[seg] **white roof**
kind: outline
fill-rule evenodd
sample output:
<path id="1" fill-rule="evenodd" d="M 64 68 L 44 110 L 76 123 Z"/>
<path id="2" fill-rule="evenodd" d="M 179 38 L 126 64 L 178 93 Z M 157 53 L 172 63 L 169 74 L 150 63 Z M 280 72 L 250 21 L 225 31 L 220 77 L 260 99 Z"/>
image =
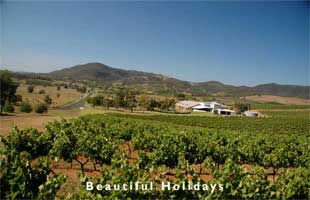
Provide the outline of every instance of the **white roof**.
<path id="1" fill-rule="evenodd" d="M 185 101 L 181 101 L 177 103 L 176 104 L 176 105 L 181 107 L 190 108 L 195 106 L 195 108 L 209 108 L 214 107 L 210 105 L 217 105 L 224 106 L 224 105 L 217 102 L 202 102 L 187 100 L 183 100 Z"/>
<path id="2" fill-rule="evenodd" d="M 178 106 L 188 108 L 195 106 L 200 104 L 200 102 L 194 101 L 181 101 L 175 104 Z"/>
<path id="3" fill-rule="evenodd" d="M 231 112 L 236 112 L 236 111 L 228 109 L 217 109 L 218 111 Z"/>
<path id="4" fill-rule="evenodd" d="M 200 104 L 193 107 L 195 109 L 210 108 L 211 108 L 210 105 L 203 103 L 198 103 Z"/>

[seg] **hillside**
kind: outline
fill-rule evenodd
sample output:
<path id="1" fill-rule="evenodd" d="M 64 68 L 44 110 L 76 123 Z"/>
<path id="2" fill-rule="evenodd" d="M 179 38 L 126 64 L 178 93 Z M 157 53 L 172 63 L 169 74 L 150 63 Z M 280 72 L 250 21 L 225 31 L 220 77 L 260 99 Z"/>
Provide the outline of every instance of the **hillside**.
<path id="1" fill-rule="evenodd" d="M 309 86 L 287 85 L 282 85 L 274 83 L 265 84 L 261 84 L 253 87 L 243 86 L 238 86 L 226 85 L 222 83 L 215 81 L 211 81 L 207 82 L 197 83 L 193 85 L 193 88 L 196 92 L 200 93 L 207 92 L 213 94 L 220 94 L 237 96 L 256 95 L 272 95 L 288 97 L 296 97 L 309 99 L 309 94 L 310 88 Z"/>
<path id="2" fill-rule="evenodd" d="M 189 82 L 183 81 L 173 78 L 158 74 L 144 72 L 131 70 L 126 70 L 117 68 L 113 68 L 103 64 L 99 63 L 88 63 L 86 64 L 73 66 L 73 67 L 55 71 L 48 74 L 50 76 L 57 79 L 85 80 L 90 80 L 107 84 L 115 84 L 117 83 L 129 85 L 142 86 L 145 88 L 159 92 L 173 93 L 178 92 L 184 92 L 182 91 L 190 92 L 191 86 Z"/>
<path id="3" fill-rule="evenodd" d="M 309 99 L 310 86 L 286 85 L 282 85 L 273 83 L 257 85 L 253 87 L 243 86 L 236 86 L 224 84 L 216 81 L 211 81 L 196 83 L 192 83 L 165 76 L 160 74 L 114 68 L 108 66 L 100 63 L 88 63 L 86 64 L 78 65 L 68 68 L 51 72 L 44 75 L 57 79 L 86 80 L 95 81 L 99 83 L 110 84 L 115 84 L 119 83 L 134 87 L 138 89 L 144 89 L 156 92 L 157 93 L 181 93 L 185 92 L 197 95 L 243 96 L 254 95 L 270 95 L 305 98 Z"/>

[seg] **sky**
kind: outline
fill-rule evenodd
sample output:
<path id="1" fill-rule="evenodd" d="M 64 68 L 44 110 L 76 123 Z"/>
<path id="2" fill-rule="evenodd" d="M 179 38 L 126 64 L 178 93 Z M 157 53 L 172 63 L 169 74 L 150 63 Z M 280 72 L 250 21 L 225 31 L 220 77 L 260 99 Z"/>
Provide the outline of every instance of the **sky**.
<path id="1" fill-rule="evenodd" d="M 92 62 L 100 62 L 112 67 L 158 73 L 184 80 L 195 82 L 200 82 L 214 80 L 229 84 L 251 86 L 264 83 L 271 83 L 309 85 L 309 3 L 298 1 L 291 2 L 285 1 L 266 2 L 262 1 L 228 1 L 156 2 L 144 1 L 140 2 L 74 1 L 1 1 L 1 44 L 0 52 L 1 60 L 1 68 L 17 71 L 38 72 L 48 72 L 80 64 Z"/>

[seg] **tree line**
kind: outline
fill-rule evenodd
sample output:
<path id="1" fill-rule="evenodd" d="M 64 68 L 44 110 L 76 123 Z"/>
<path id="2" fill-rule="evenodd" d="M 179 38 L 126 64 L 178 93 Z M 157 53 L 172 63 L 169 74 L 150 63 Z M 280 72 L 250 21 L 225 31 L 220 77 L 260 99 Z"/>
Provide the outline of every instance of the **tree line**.
<path id="1" fill-rule="evenodd" d="M 111 107 L 117 108 L 120 109 L 129 109 L 132 113 L 134 109 L 139 108 L 140 110 L 147 111 L 174 111 L 175 109 L 175 99 L 171 98 L 166 98 L 162 100 L 159 100 L 155 98 L 151 97 L 147 95 L 140 95 L 138 96 L 137 92 L 128 90 L 128 89 L 121 88 L 116 91 L 113 95 L 108 95 L 96 94 L 98 95 L 92 97 L 88 97 L 87 102 L 93 106 L 93 107 L 97 106 L 101 106 L 106 108 L 107 110 Z"/>

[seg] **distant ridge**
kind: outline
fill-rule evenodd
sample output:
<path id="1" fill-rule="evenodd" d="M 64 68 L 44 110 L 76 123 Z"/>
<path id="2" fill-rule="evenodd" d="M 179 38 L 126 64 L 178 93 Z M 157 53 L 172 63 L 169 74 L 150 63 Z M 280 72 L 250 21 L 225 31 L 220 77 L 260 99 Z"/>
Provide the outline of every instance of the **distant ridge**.
<path id="1" fill-rule="evenodd" d="M 127 70 L 111 67 L 101 63 L 94 62 L 92 63 L 83 64 L 51 72 L 43 75 L 57 79 L 88 80 L 100 82 L 107 84 L 111 84 L 118 83 L 145 88 L 158 92 L 177 93 L 181 93 L 185 92 L 194 94 L 195 95 L 231 95 L 235 96 L 258 95 L 273 95 L 291 97 L 297 97 L 309 99 L 310 86 L 288 85 L 282 85 L 274 83 L 262 84 L 253 87 L 245 86 L 237 86 L 229 85 L 216 81 L 211 81 L 196 83 L 192 83 L 185 81 L 158 74 L 131 70 Z"/>

